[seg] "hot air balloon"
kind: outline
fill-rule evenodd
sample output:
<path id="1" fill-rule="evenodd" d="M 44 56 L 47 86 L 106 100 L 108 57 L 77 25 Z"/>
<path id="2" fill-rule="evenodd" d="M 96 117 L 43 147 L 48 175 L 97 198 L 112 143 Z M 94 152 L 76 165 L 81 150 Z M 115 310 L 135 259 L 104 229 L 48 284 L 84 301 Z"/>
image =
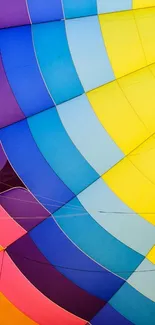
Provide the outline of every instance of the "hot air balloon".
<path id="1" fill-rule="evenodd" d="M 155 0 L 0 0 L 0 325 L 155 325 Z"/>

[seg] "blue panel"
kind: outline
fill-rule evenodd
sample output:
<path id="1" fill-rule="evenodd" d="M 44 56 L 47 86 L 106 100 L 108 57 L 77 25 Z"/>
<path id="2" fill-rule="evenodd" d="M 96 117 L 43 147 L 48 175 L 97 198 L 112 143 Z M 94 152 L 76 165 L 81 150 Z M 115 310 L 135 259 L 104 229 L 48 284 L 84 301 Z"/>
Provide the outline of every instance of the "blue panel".
<path id="1" fill-rule="evenodd" d="M 71 242 L 64 234 L 57 225 L 51 217 L 36 227 L 29 233 L 31 237 L 40 250 L 52 264 L 57 265 L 57 269 L 68 278 L 70 279 L 79 286 L 90 293 L 103 299 L 108 300 L 120 287 L 124 282 L 123 280 L 119 278 L 102 268 L 90 259 Z"/>
<path id="2" fill-rule="evenodd" d="M 63 2 L 65 17 L 68 18 L 80 17 L 85 16 L 96 15 L 97 13 L 97 9 L 96 0 L 62 0 Z"/>
<path id="3" fill-rule="evenodd" d="M 132 0 L 97 0 L 98 10 L 99 15 L 101 13 L 112 12 L 124 10 L 128 10 L 132 9 Z"/>
<path id="4" fill-rule="evenodd" d="M 16 28 L 12 28 L 0 31 L 0 45 L 3 62 L 7 77 L 9 81 L 11 87 L 16 98 L 18 103 L 26 116 L 30 115 L 35 114 L 40 111 L 53 106 L 54 105 L 52 100 L 48 93 L 48 92 L 40 74 L 33 48 L 31 32 L 31 26 L 26 26 L 24 27 Z"/>
<path id="5" fill-rule="evenodd" d="M 55 174 L 45 160 L 41 154 L 37 146 L 34 141 L 28 126 L 26 120 L 12 125 L 6 128 L 1 130 L 0 135 L 1 140 L 7 155 L 11 163 L 18 174 L 24 182 L 32 192 L 38 198 L 42 204 L 46 205 L 47 209 L 52 212 L 54 211 L 65 202 L 69 200 L 73 197 L 72 193 Z M 61 200 L 61 203 L 56 202 Z"/>
<path id="6" fill-rule="evenodd" d="M 102 324 L 109 325 L 131 325 L 133 324 L 129 321 L 114 309 L 108 304 L 106 304 L 96 316 L 91 320 L 91 324 L 94 325 L 104 325 Z"/>
<path id="7" fill-rule="evenodd" d="M 66 36 L 65 27 L 64 21 L 55 22 L 35 25 L 32 26 L 34 42 L 34 44 L 36 51 L 41 70 L 45 79 L 47 86 L 55 101 L 58 104 L 65 101 L 75 97 L 83 93 L 84 91 L 80 82 L 72 60 L 70 53 Z"/>
<path id="8" fill-rule="evenodd" d="M 63 16 L 61 0 L 27 0 L 28 7 L 30 16 L 32 23 L 37 23 L 50 21 L 55 20 L 59 20 L 63 18 Z"/>
<path id="9" fill-rule="evenodd" d="M 110 302 L 111 305 L 119 312 L 132 322 L 137 325 L 154 325 L 155 323 L 155 303 L 152 301 L 148 299 L 126 283 L 122 286 L 122 287 L 113 297 Z"/>
<path id="10" fill-rule="evenodd" d="M 66 28 L 69 45 L 74 63 L 83 86 L 86 91 L 96 88 L 102 85 L 115 79 L 113 71 L 109 60 L 101 33 L 98 17 L 94 16 L 80 19 L 72 19 L 66 21 Z"/>
<path id="11" fill-rule="evenodd" d="M 78 199 L 90 215 L 106 230 L 123 243 L 139 253 L 145 256 L 148 252 L 155 242 L 155 229 L 154 225 L 148 222 L 148 221 L 141 217 L 126 205 L 123 202 L 107 185 L 102 178 L 100 178 L 85 190 L 78 195 Z M 100 213 L 100 211 L 106 212 L 108 213 Z M 108 146 L 111 152 L 110 146 Z"/>
<path id="12" fill-rule="evenodd" d="M 40 150 L 50 165 L 56 173 L 71 190 L 76 194 L 80 192 L 99 177 L 99 176 L 88 163 L 80 153 L 74 145 L 65 130 L 62 124 L 58 114 L 56 108 L 51 109 L 31 117 L 28 121 L 32 134 Z"/>
<path id="13" fill-rule="evenodd" d="M 100 226 L 94 220 L 86 211 L 79 202 L 77 198 L 75 198 L 67 204 L 57 211 L 54 215 L 57 221 L 60 226 L 73 242 L 79 247 L 87 254 L 99 263 L 114 273 L 126 279 L 128 278 L 142 261 L 144 257 L 128 247 L 115 238 L 104 229 Z M 70 206 L 71 204 L 78 207 L 77 211 L 73 210 Z"/>
<path id="14" fill-rule="evenodd" d="M 57 109 L 62 122 L 66 130 L 73 142 L 81 153 L 94 169 L 101 175 L 105 172 L 123 157 L 124 155 L 114 142 L 98 120 L 96 115 L 93 110 L 85 94 L 83 95 L 57 106 Z"/>

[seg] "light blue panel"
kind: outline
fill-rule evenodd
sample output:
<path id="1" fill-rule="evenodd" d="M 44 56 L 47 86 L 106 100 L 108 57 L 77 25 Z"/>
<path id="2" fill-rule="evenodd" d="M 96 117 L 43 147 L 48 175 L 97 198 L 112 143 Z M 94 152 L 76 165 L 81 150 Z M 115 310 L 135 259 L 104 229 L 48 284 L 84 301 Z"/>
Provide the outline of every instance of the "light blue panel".
<path id="1" fill-rule="evenodd" d="M 34 45 L 39 64 L 46 83 L 49 90 L 56 104 L 60 104 L 60 103 L 75 97 L 83 93 L 84 91 L 79 79 L 72 60 L 67 41 L 64 21 L 57 21 L 49 23 L 41 24 L 37 24 L 32 26 Z"/>
<path id="2" fill-rule="evenodd" d="M 96 15 L 97 13 L 97 5 L 96 1 L 98 0 L 62 0 L 63 4 L 64 11 L 65 17 L 66 18 L 72 18 L 85 16 Z"/>
<path id="3" fill-rule="evenodd" d="M 56 107 L 62 122 L 65 128 L 71 139 L 75 145 L 81 153 L 94 169 L 101 175 L 121 159 L 124 155 L 114 142 L 98 120 L 85 94 L 76 98 L 66 102 Z"/>
<path id="4" fill-rule="evenodd" d="M 78 199 L 79 199 L 81 203 L 98 224 L 99 224 L 111 234 L 122 242 L 136 251 L 141 254 L 145 256 L 152 247 L 155 241 L 155 227 L 142 218 L 136 214 L 123 203 L 111 190 L 104 182 L 101 178 L 98 180 L 78 195 Z M 100 213 L 100 211 L 106 212 L 108 213 Z M 114 211 L 114 213 L 111 212 Z"/>
<path id="5" fill-rule="evenodd" d="M 145 259 L 136 270 L 138 272 L 134 272 L 128 280 L 128 283 L 145 296 L 154 302 L 155 302 L 155 265 L 150 262 L 149 260 Z"/>
<path id="6" fill-rule="evenodd" d="M 127 279 L 143 260 L 143 256 L 137 253 L 123 244 L 111 235 L 98 224 L 86 211 L 80 204 L 76 198 L 65 205 L 54 214 L 58 223 L 63 230 L 72 241 L 83 251 L 89 256 L 109 270 L 123 278 Z M 74 210 L 70 206 L 71 204 L 78 207 L 81 207 L 81 210 Z"/>
<path id="7" fill-rule="evenodd" d="M 28 119 L 29 126 L 31 130 L 33 136 L 40 150 L 48 162 L 55 172 L 65 184 L 77 194 L 98 178 L 99 176 L 88 163 L 80 153 L 74 145 L 65 130 L 62 124 L 56 109 L 52 109 L 45 111 L 41 114 L 36 115 Z"/>
<path id="8" fill-rule="evenodd" d="M 128 10 L 132 9 L 132 0 L 97 0 L 98 13 L 100 14 L 102 13 L 113 12 L 117 11 Z"/>
<path id="9" fill-rule="evenodd" d="M 91 17 L 78 19 L 66 20 L 66 28 L 69 45 L 74 63 L 79 76 L 85 91 L 89 91 L 106 83 L 115 79 L 113 71 L 109 60 L 101 33 L 98 17 L 96 15 Z"/>
<path id="10" fill-rule="evenodd" d="M 114 308 L 124 316 L 136 325 L 154 325 L 155 323 L 155 303 L 150 300 L 141 294 L 133 288 L 127 283 L 125 283 L 118 292 L 114 295 L 110 301 L 111 306 Z"/>

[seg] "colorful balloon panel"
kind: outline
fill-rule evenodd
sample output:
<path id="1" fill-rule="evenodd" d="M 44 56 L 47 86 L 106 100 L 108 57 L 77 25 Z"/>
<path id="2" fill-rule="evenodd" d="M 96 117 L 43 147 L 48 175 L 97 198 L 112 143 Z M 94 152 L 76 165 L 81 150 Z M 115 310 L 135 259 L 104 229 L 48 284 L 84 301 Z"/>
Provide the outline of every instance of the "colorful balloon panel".
<path id="1" fill-rule="evenodd" d="M 0 325 L 62 325 L 155 325 L 155 319 L 155 143 L 154 139 L 155 127 L 155 0 L 5 0 L 0 0 Z"/>

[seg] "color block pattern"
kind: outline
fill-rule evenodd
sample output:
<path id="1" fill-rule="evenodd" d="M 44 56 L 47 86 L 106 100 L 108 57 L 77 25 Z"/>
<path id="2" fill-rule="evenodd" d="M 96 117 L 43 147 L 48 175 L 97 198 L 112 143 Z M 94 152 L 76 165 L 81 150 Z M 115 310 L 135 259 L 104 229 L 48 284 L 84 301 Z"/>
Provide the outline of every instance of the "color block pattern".
<path id="1" fill-rule="evenodd" d="M 104 325 L 155 325 L 155 127 L 155 0 L 0 0 L 0 324 L 5 325 Z"/>

